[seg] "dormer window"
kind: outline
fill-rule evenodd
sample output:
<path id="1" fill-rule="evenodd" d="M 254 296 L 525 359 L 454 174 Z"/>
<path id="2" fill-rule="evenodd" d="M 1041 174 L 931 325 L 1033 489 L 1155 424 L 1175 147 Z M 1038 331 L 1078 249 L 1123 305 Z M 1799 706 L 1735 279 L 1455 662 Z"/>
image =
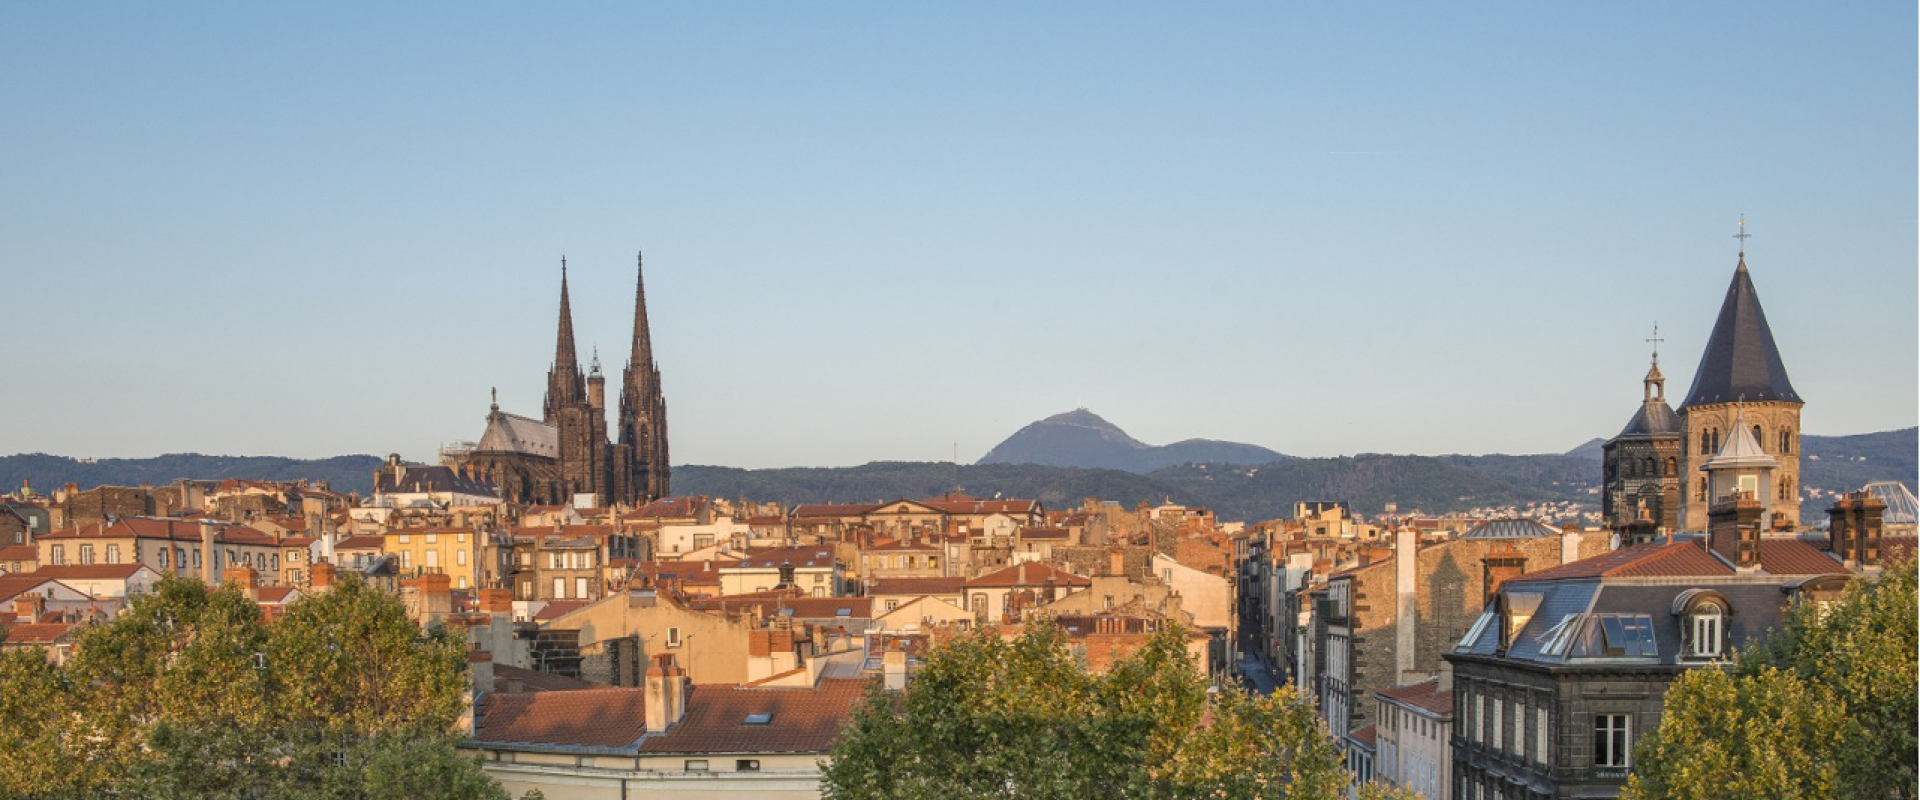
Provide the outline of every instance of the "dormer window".
<path id="1" fill-rule="evenodd" d="M 1692 655 L 1696 657 L 1711 658 L 1721 656 L 1725 629 L 1724 622 L 1724 610 L 1718 602 L 1708 601 L 1696 606 L 1689 618 L 1689 628 L 1691 636 L 1690 649 Z"/>

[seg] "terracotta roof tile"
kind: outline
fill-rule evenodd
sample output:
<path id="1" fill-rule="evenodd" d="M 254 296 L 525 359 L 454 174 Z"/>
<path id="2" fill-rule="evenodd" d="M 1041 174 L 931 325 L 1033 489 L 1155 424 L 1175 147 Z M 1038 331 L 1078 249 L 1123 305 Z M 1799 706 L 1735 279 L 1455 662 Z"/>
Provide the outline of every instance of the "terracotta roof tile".
<path id="1" fill-rule="evenodd" d="M 56 643 L 69 634 L 75 626 L 71 624 L 61 623 L 29 623 L 11 626 L 6 632 L 3 643 L 18 645 L 44 645 Z"/>
<path id="2" fill-rule="evenodd" d="M 1547 569 L 1524 574 L 1512 580 L 1518 582 L 1548 580 L 1619 577 L 1702 576 L 1733 574 L 1733 570 L 1706 552 L 1696 540 L 1670 543 L 1644 544 L 1612 551 Z"/>
<path id="3" fill-rule="evenodd" d="M 1361 745 L 1370 748 L 1376 747 L 1376 725 L 1371 724 L 1352 732 L 1349 736 L 1352 740 Z"/>
<path id="4" fill-rule="evenodd" d="M 875 578 L 872 583 L 868 595 L 913 595 L 960 594 L 964 592 L 966 585 L 966 579 L 961 577 L 907 577 L 903 578 Z"/>
<path id="5" fill-rule="evenodd" d="M 1034 562 L 1028 562 L 1011 566 L 967 581 L 967 586 L 980 587 L 1041 586 L 1050 578 L 1059 586 L 1090 586 L 1091 582 L 1088 578 L 1064 571 L 1050 564 Z"/>
<path id="6" fill-rule="evenodd" d="M 68 565 L 44 565 L 30 573 L 22 573 L 23 576 L 33 576 L 58 580 L 122 580 L 130 578 L 145 567 L 139 564 L 70 564 Z"/>
<path id="7" fill-rule="evenodd" d="M 603 688 L 591 690 L 516 693 L 494 692 L 486 695 L 476 722 L 474 738 L 480 742 L 563 745 L 624 748 L 633 746 L 646 733 L 645 688 Z"/>
<path id="8" fill-rule="evenodd" d="M 545 606 L 533 617 L 536 622 L 550 621 L 573 611 L 583 608 L 591 602 L 587 600 L 553 600 L 547 602 Z"/>
<path id="9" fill-rule="evenodd" d="M 19 561 L 37 561 L 38 555 L 37 546 L 30 545 L 17 545 L 0 548 L 0 561 L 8 562 Z"/>
<path id="10" fill-rule="evenodd" d="M 643 753 L 824 753 L 829 750 L 863 694 L 867 681 L 847 679 L 822 679 L 816 687 L 788 688 L 753 688 L 724 685 L 705 685 L 693 687 L 686 716 L 663 733 L 645 739 L 640 748 Z M 747 724 L 747 716 L 754 714 L 771 715 L 765 724 Z"/>
<path id="11" fill-rule="evenodd" d="M 1440 715 L 1452 715 L 1454 706 L 1453 693 L 1449 690 L 1443 690 L 1439 679 L 1434 679 L 1419 683 L 1377 691 L 1377 695 L 1412 707 L 1419 708 Z"/>
<path id="12" fill-rule="evenodd" d="M 493 667 L 494 677 L 494 691 L 506 693 L 511 681 L 519 681 L 522 693 L 594 690 L 608 688 L 607 686 L 556 674 L 515 667 L 496 663 Z"/>
<path id="13" fill-rule="evenodd" d="M 1763 539 L 1760 545 L 1761 568 L 1768 573 L 1778 575 L 1813 575 L 1846 573 L 1846 571 L 1838 561 L 1807 543 L 1799 540 Z"/>

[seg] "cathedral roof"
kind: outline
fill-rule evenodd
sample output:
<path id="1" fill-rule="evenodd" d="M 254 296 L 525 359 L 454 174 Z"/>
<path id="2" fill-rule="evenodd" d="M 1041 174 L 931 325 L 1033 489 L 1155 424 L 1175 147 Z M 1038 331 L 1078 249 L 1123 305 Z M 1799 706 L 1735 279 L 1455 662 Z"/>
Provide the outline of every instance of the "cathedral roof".
<path id="1" fill-rule="evenodd" d="M 557 427 L 526 417 L 497 411 L 490 415 L 486 431 L 474 448 L 474 452 L 497 452 L 518 453 L 551 458 L 559 458 L 559 431 Z"/>
<path id="2" fill-rule="evenodd" d="M 1758 401 L 1803 402 L 1791 385 L 1743 258 L 1737 268 L 1686 399 L 1680 408 L 1740 401 Z"/>
<path id="3" fill-rule="evenodd" d="M 1662 399 L 1650 399 L 1638 410 L 1616 438 L 1679 435 L 1681 431 L 1680 419 L 1675 411 Z"/>

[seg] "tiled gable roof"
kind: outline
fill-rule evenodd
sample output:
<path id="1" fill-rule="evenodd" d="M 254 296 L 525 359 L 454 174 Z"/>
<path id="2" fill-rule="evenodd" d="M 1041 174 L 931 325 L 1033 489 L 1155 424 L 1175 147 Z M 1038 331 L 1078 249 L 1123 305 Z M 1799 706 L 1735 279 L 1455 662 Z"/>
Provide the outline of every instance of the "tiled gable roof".
<path id="1" fill-rule="evenodd" d="M 37 561 L 39 551 L 35 545 L 14 545 L 0 548 L 0 562 L 29 561 Z"/>
<path id="2" fill-rule="evenodd" d="M 45 645 L 58 643 L 72 632 L 74 625 L 65 623 L 26 623 L 12 626 L 5 631 L 4 643 L 12 645 Z"/>
<path id="3" fill-rule="evenodd" d="M 1842 574 L 1847 572 L 1838 561 L 1804 541 L 1762 538 L 1760 545 L 1760 566 L 1767 573 L 1778 575 L 1807 575 Z"/>
<path id="4" fill-rule="evenodd" d="M 1377 695 L 1411 707 L 1418 708 L 1439 715 L 1452 715 L 1454 706 L 1454 697 L 1452 692 L 1444 688 L 1437 678 L 1419 683 L 1377 691 Z"/>
<path id="5" fill-rule="evenodd" d="M 829 750 L 863 694 L 867 681 L 847 679 L 823 679 L 816 686 L 799 688 L 753 688 L 725 685 L 694 686 L 688 701 L 686 716 L 663 732 L 647 738 L 639 747 L 642 753 L 733 754 L 824 753 Z M 754 714 L 771 715 L 765 724 L 746 724 L 747 716 Z"/>
<path id="6" fill-rule="evenodd" d="M 1514 578 L 1514 582 L 1612 577 L 1705 576 L 1733 574 L 1733 570 L 1709 554 L 1695 540 L 1681 542 L 1645 544 L 1612 551 Z"/>
<path id="7" fill-rule="evenodd" d="M 1025 562 L 968 580 L 965 584 L 970 587 L 993 587 L 1040 586 L 1052 579 L 1057 586 L 1090 586 L 1092 582 L 1088 578 L 1062 570 L 1050 564 L 1037 562 Z"/>
<path id="8" fill-rule="evenodd" d="M 475 723 L 474 739 L 483 743 L 561 745 L 615 748 L 630 748 L 646 734 L 645 688 L 605 688 L 591 690 L 518 693 L 493 692 L 485 696 Z"/>
<path id="9" fill-rule="evenodd" d="M 796 568 L 831 568 L 836 562 L 832 546 L 827 545 L 793 547 L 774 547 L 751 550 L 743 553 L 740 561 L 716 567 L 720 569 L 758 569 L 775 568 L 789 563 Z"/>
<path id="10" fill-rule="evenodd" d="M 912 595 L 963 594 L 967 579 L 959 577 L 910 577 L 908 578 L 877 578 L 872 581 L 869 595 Z"/>
<path id="11" fill-rule="evenodd" d="M 137 573 L 148 568 L 138 564 L 69 564 L 65 565 L 45 565 L 32 572 L 22 574 L 57 580 L 123 580 L 131 578 Z"/>

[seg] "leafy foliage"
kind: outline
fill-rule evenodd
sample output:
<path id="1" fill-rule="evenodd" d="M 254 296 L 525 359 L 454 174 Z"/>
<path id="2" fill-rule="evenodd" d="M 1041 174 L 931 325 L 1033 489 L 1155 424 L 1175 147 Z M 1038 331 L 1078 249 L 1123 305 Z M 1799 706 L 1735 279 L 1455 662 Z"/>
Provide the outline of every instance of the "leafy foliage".
<path id="1" fill-rule="evenodd" d="M 411 797 L 432 800 L 506 797 L 474 758 L 459 751 L 453 727 L 462 707 L 466 679 L 464 647 L 442 628 L 421 633 L 396 599 L 353 579 L 296 601 L 281 620 L 266 625 L 258 606 L 234 589 L 210 590 L 195 580 L 165 579 L 113 621 L 83 630 L 71 660 L 55 667 L 36 651 L 0 653 L 0 797 L 307 798 Z"/>
<path id="2" fill-rule="evenodd" d="M 1778 798 L 1915 798 L 1916 730 L 1920 730 L 1920 697 L 1915 677 L 1920 667 L 1920 633 L 1916 629 L 1916 568 L 1910 562 L 1886 567 L 1879 579 L 1857 581 L 1842 599 L 1825 608 L 1806 602 L 1793 608 L 1785 630 L 1761 646 L 1739 654 L 1727 670 L 1701 669 L 1686 674 L 1668 691 L 1662 724 L 1636 749 L 1636 769 L 1623 796 L 1637 800 L 1767 797 Z"/>
<path id="3" fill-rule="evenodd" d="M 963 634 L 935 648 L 905 694 L 873 686 L 824 768 L 824 795 L 835 800 L 1005 798 L 1328 798 L 1344 797 L 1348 783 L 1331 739 L 1308 706 L 1288 690 L 1267 698 L 1231 689 L 1212 694 L 1187 655 L 1185 634 L 1167 629 L 1152 636 L 1146 646 L 1102 675 L 1088 675 L 1057 628 L 1040 622 L 1009 641 L 990 628 Z M 1403 796 L 1374 786 L 1367 797 Z"/>

